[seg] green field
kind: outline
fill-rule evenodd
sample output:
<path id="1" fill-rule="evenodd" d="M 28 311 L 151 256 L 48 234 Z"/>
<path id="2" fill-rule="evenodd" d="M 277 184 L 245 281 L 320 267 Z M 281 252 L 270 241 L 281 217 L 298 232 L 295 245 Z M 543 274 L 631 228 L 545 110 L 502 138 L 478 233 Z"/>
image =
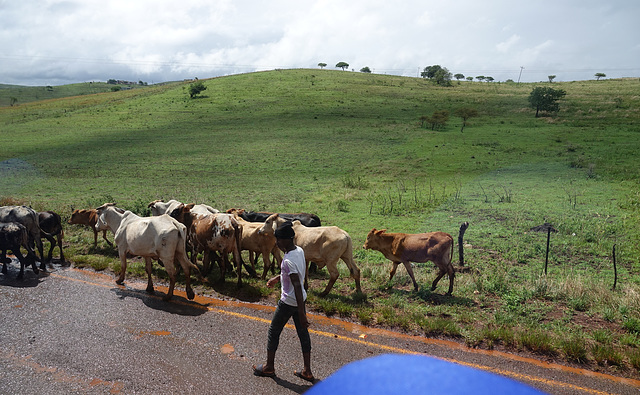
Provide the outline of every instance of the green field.
<path id="1" fill-rule="evenodd" d="M 425 335 L 453 337 L 472 346 L 525 351 L 638 378 L 640 368 L 640 81 L 636 79 L 567 82 L 550 84 L 567 92 L 557 115 L 537 118 L 527 99 L 533 87 L 549 84 L 454 82 L 453 87 L 439 87 L 419 78 L 323 70 L 280 70 L 202 80 L 207 88 L 198 98 L 189 99 L 189 82 L 94 94 L 70 93 L 71 97 L 0 106 L 0 197 L 4 204 L 25 203 L 39 210 L 52 209 L 68 218 L 73 208 L 93 208 L 109 200 L 143 215 L 150 200 L 174 198 L 184 202 L 207 203 L 221 210 L 235 207 L 256 210 L 317 213 L 325 225 L 336 225 L 349 232 L 354 241 L 356 262 L 362 271 L 364 295 L 355 294 L 345 264 L 340 264 L 341 276 L 328 298 L 317 297 L 329 277 L 324 269 L 313 276 L 310 307 L 326 314 Z M 401 232 L 446 231 L 456 237 L 463 221 L 471 223 L 465 235 L 465 269 L 456 275 L 453 297 L 445 297 L 446 277 L 433 293 L 428 288 L 436 273 L 431 264 L 416 264 L 415 273 L 422 290 L 415 294 L 403 267 L 389 283 L 390 264 L 377 252 L 360 248 L 370 228 Z M 120 267 L 115 253 L 105 245 L 93 250 L 90 230 L 69 225 L 65 231 L 69 258 L 75 265 L 117 272 Z M 201 286 L 200 292 L 215 292 L 248 300 L 273 299 L 276 293 L 254 278 L 239 292 L 229 283 L 222 287 Z M 452 113 L 446 127 L 433 131 L 422 126 L 419 118 L 444 109 Z M 531 232 L 531 228 L 549 222 L 559 231 L 551 235 L 548 274 L 544 275 L 546 233 Z M 478 112 L 461 133 L 461 119 L 452 114 L 461 107 L 475 108 Z M 617 283 L 615 291 L 612 252 L 616 245 Z M 141 274 L 144 268 L 133 264 L 132 275 Z"/>

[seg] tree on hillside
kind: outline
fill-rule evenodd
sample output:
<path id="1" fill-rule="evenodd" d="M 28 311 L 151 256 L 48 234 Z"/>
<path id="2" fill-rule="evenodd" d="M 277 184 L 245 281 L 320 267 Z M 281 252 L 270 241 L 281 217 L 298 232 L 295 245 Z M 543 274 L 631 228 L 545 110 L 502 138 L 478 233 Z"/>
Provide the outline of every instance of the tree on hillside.
<path id="1" fill-rule="evenodd" d="M 367 66 L 366 66 L 362 68 L 361 67 L 360 72 L 366 73 L 370 73 L 372 72 L 370 68 Z"/>
<path id="2" fill-rule="evenodd" d="M 556 75 L 550 75 L 548 76 L 549 82 L 550 83 L 554 82 L 553 81 L 556 77 Z"/>
<path id="3" fill-rule="evenodd" d="M 535 117 L 538 117 L 540 111 L 550 113 L 559 111 L 559 105 L 558 100 L 562 99 L 566 95 L 566 91 L 559 89 L 555 89 L 548 87 L 537 87 L 532 90 L 528 99 L 531 106 L 536 109 L 536 113 Z"/>
<path id="4" fill-rule="evenodd" d="M 478 112 L 476 109 L 468 107 L 463 107 L 456 110 L 455 110 L 454 114 L 459 117 L 462 118 L 462 126 L 460 131 L 463 132 L 464 127 L 467 125 L 467 120 L 470 118 L 478 116 Z"/>
<path id="5" fill-rule="evenodd" d="M 490 76 L 486 76 L 488 77 L 485 77 L 485 80 L 488 82 L 493 82 L 494 80 L 494 78 Z"/>
<path id="6" fill-rule="evenodd" d="M 344 62 L 340 61 L 342 62 L 337 63 L 335 67 L 338 68 L 342 68 L 343 70 L 343 71 L 350 66 L 349 65 L 349 64 L 345 62 Z"/>
<path id="7" fill-rule="evenodd" d="M 485 78 L 485 76 L 482 75 L 474 77 L 479 81 L 483 81 Z"/>
<path id="8" fill-rule="evenodd" d="M 321 63 L 323 62 L 319 63 L 318 62 L 318 66 L 322 69 L 328 65 L 325 63 Z"/>
<path id="9" fill-rule="evenodd" d="M 457 73 L 453 76 L 456 80 L 460 81 L 459 80 L 466 78 L 465 77 L 464 75 L 460 73 Z"/>
<path id="10" fill-rule="evenodd" d="M 439 65 L 431 65 L 433 66 L 429 66 L 425 67 L 421 74 L 422 77 L 428 79 L 433 79 L 438 71 L 442 69 L 443 68 Z"/>
<path id="11" fill-rule="evenodd" d="M 207 89 L 207 88 L 201 81 L 197 81 L 199 82 L 194 83 L 189 86 L 189 92 L 190 98 L 194 98 L 195 96 L 199 94 L 203 91 Z"/>
<path id="12" fill-rule="evenodd" d="M 439 65 L 426 66 L 421 73 L 421 77 L 429 79 L 439 85 L 447 86 L 451 86 L 451 81 L 452 75 L 447 68 L 445 68 Z"/>
<path id="13" fill-rule="evenodd" d="M 439 129 L 445 126 L 449 118 L 449 111 L 445 110 L 438 110 L 433 113 L 431 117 L 425 116 L 420 117 L 421 125 L 425 127 L 425 124 L 431 124 L 431 130 Z"/>
<path id="14" fill-rule="evenodd" d="M 604 73 L 599 72 L 594 75 L 596 78 L 596 80 L 600 80 L 598 79 L 602 78 L 606 77 L 606 74 Z"/>
<path id="15" fill-rule="evenodd" d="M 467 79 L 465 80 L 469 81 L 473 81 L 473 77 L 469 76 L 465 78 Z"/>

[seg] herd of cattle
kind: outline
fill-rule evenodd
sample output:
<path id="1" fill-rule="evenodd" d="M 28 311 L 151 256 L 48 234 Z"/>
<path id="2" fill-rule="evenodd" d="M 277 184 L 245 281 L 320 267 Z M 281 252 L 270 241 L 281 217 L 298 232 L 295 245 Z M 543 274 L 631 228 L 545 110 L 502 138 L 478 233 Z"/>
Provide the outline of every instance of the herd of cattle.
<path id="1" fill-rule="evenodd" d="M 335 226 L 322 226 L 318 215 L 305 213 L 289 214 L 246 211 L 242 209 L 230 209 L 223 213 L 205 204 L 184 204 L 175 200 L 168 201 L 156 200 L 149 204 L 152 216 L 143 218 L 110 202 L 95 209 L 73 211 L 69 223 L 89 226 L 94 231 L 94 247 L 100 231 L 106 243 L 113 246 L 106 236 L 107 229 L 112 232 L 121 263 L 121 271 L 115 283 L 122 284 L 125 278 L 128 256 L 144 257 L 148 279 L 147 292 L 153 293 L 152 261 L 157 260 L 165 269 L 170 279 L 169 290 L 164 299 L 171 300 L 179 268 L 184 272 L 187 297 L 192 300 L 195 295 L 190 284 L 192 272 L 201 280 L 210 272 L 214 262 L 220 267 L 220 281 L 224 282 L 227 269 L 236 270 L 238 287 L 242 284 L 242 267 L 252 276 L 257 276 L 255 265 L 261 255 L 264 265 L 262 280 L 269 270 L 273 271 L 282 258 L 274 235 L 275 229 L 287 221 L 292 221 L 295 237 L 294 243 L 304 249 L 307 266 L 312 262 L 320 269 L 326 266 L 330 276 L 329 281 L 321 296 L 327 296 L 339 275 L 337 265 L 340 259 L 346 264 L 354 281 L 357 291 L 361 293 L 360 272 L 353 259 L 353 242 L 347 232 Z M 55 245 L 60 249 L 61 262 L 65 263 L 62 242 L 63 234 L 61 216 L 51 211 L 38 213 L 26 206 L 0 206 L 0 258 L 3 263 L 2 273 L 7 275 L 7 250 L 11 250 L 21 264 L 18 278 L 23 278 L 25 266 L 31 265 L 35 274 L 39 272 L 36 261 L 40 261 L 40 270 L 46 270 L 45 262 L 50 262 Z M 447 294 L 452 294 L 455 272 L 452 264 L 453 238 L 448 233 L 438 232 L 414 234 L 394 233 L 373 229 L 367 235 L 364 248 L 379 251 L 393 263 L 390 275 L 392 279 L 400 262 L 404 265 L 413 282 L 414 288 L 418 290 L 411 263 L 432 261 L 440 270 L 430 289 L 435 289 L 439 280 L 447 273 L 450 281 Z M 47 258 L 44 259 L 42 237 L 52 243 Z M 241 251 L 248 251 L 250 264 L 244 263 Z M 196 266 L 198 254 L 203 254 L 201 267 Z M 27 252 L 25 257 L 21 252 L 21 247 Z M 34 250 L 37 246 L 39 258 Z M 309 280 L 305 277 L 305 288 Z"/>

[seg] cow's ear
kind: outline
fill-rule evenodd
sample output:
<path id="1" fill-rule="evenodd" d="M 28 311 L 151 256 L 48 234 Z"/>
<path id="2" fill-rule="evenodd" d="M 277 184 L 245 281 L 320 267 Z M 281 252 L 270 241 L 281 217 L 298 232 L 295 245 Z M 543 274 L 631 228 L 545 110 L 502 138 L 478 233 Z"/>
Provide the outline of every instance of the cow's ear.
<path id="1" fill-rule="evenodd" d="M 386 229 L 382 229 L 375 232 L 375 233 L 379 235 L 380 235 L 386 232 Z"/>
<path id="2" fill-rule="evenodd" d="M 189 210 L 189 211 L 192 210 L 195 205 L 195 203 L 190 203 L 185 206 L 183 206 Z"/>

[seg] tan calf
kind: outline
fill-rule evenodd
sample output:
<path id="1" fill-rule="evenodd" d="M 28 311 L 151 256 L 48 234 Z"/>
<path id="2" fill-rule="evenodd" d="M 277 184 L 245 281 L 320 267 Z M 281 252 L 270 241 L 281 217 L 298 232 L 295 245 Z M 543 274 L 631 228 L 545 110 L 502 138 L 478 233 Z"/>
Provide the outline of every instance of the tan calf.
<path id="1" fill-rule="evenodd" d="M 431 290 L 435 290 L 438 282 L 444 275 L 448 274 L 450 282 L 447 294 L 452 294 L 455 272 L 451 260 L 453 249 L 453 238 L 449 234 L 442 232 L 434 232 L 417 234 L 395 233 L 386 233 L 386 230 L 378 230 L 374 228 L 368 233 L 364 248 L 380 251 L 386 258 L 392 261 L 393 265 L 390 274 L 391 281 L 399 264 L 403 263 L 412 281 L 417 292 L 418 288 L 410 262 L 424 263 L 431 260 L 439 269 L 439 273 L 433 282 Z"/>

